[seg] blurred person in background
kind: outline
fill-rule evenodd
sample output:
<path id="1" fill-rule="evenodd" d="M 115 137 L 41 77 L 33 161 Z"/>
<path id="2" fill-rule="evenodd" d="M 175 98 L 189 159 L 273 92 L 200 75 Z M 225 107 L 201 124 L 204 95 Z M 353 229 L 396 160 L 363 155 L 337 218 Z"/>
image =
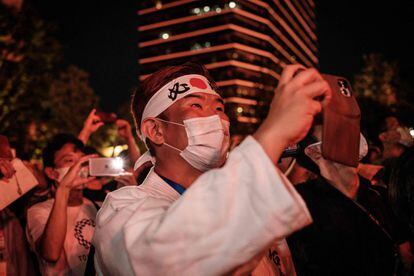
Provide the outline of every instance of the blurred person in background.
<path id="1" fill-rule="evenodd" d="M 411 248 L 413 248 L 414 236 L 414 159 L 413 138 L 410 134 L 408 128 L 404 127 L 395 116 L 390 116 L 385 119 L 386 130 L 378 136 L 383 144 L 384 150 L 383 154 L 385 169 L 385 181 L 388 187 L 388 198 L 391 205 L 398 218 L 409 226 L 410 230 L 410 236 Z M 410 249 L 406 247 L 406 250 L 412 253 Z"/>
<path id="2" fill-rule="evenodd" d="M 130 185 L 134 186 L 138 185 L 138 179 L 139 175 L 138 172 L 133 169 L 136 162 L 140 157 L 141 153 L 136 143 L 132 130 L 130 123 L 127 121 L 122 119 L 118 119 L 115 123 L 116 124 L 118 136 L 128 145 L 128 149 L 120 153 L 120 157 L 123 159 L 124 165 L 124 169 L 128 172 L 133 174 L 128 174 L 116 177 L 115 180 L 118 184 L 118 188 L 125 186 L 130 186 Z"/>
<path id="3" fill-rule="evenodd" d="M 141 153 L 136 143 L 132 130 L 130 123 L 127 121 L 122 119 L 118 119 L 115 123 L 117 128 L 117 133 L 120 138 L 127 144 L 128 148 L 128 160 L 129 168 L 132 169 L 133 165 L 138 160 L 141 155 Z"/>
<path id="4" fill-rule="evenodd" d="M 0 211 L 0 275 L 14 275 L 18 276 L 31 275 L 38 275 L 38 272 L 32 260 L 32 257 L 30 253 L 24 231 L 18 218 L 10 205 Z M 0 158 L 0 179 L 4 185 L 7 185 L 10 179 L 15 175 L 16 171 L 12 164 L 11 160 L 8 158 Z M 9 149 L 1 148 L 2 152 Z"/>
<path id="5" fill-rule="evenodd" d="M 371 184 L 357 174 L 357 168 L 341 164 L 327 159 L 322 156 L 322 136 L 322 126 L 317 124 L 302 142 L 303 151 L 297 158 L 299 164 L 317 175 L 317 179 L 310 179 L 304 183 L 295 186 L 305 201 L 314 220 L 313 224 L 295 233 L 288 238 L 288 242 L 298 275 L 394 275 L 397 260 L 395 247 L 397 247 L 400 254 L 400 259 L 404 264 L 400 269 L 406 273 L 410 272 L 413 256 L 405 250 L 409 246 L 407 233 L 401 226 L 390 208 L 376 190 L 372 189 Z M 368 147 L 366 142 L 361 134 L 359 153 L 359 161 L 366 155 Z"/>
<path id="6" fill-rule="evenodd" d="M 32 249 L 36 253 L 42 275 L 80 275 L 84 274 L 92 237 L 95 225 L 95 218 L 97 210 L 97 205 L 83 197 L 83 186 L 95 179 L 88 177 L 82 177 L 79 173 L 82 166 L 92 155 L 84 155 L 82 151 L 83 145 L 82 141 L 71 135 L 65 134 L 58 134 L 51 140 L 43 151 L 44 172 L 53 184 L 53 198 L 34 205 L 27 211 L 27 237 Z"/>
<path id="7" fill-rule="evenodd" d="M 391 159 L 400 157 L 406 150 L 412 147 L 414 140 L 410 133 L 409 129 L 400 124 L 399 120 L 394 116 L 388 116 L 385 120 L 384 125 L 385 123 L 385 131 L 380 134 L 379 137 L 383 145 L 383 160 Z"/>

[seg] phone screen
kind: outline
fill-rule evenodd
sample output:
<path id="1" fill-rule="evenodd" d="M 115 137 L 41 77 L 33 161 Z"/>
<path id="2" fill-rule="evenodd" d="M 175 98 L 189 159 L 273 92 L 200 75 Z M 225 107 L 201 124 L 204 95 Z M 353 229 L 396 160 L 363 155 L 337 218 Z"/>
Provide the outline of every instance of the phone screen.
<path id="1" fill-rule="evenodd" d="M 124 173 L 123 162 L 122 158 L 117 157 L 115 158 L 93 158 L 89 159 L 89 175 L 94 176 L 116 176 L 123 175 Z"/>

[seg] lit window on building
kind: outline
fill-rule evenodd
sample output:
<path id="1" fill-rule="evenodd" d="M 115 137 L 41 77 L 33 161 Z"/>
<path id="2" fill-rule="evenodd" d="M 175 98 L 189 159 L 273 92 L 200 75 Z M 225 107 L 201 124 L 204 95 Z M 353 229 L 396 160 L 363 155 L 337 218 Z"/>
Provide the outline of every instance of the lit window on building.
<path id="1" fill-rule="evenodd" d="M 230 2 L 229 3 L 229 8 L 231 8 L 232 9 L 237 7 L 237 6 L 236 2 L 232 1 Z"/>
<path id="2" fill-rule="evenodd" d="M 161 33 L 160 36 L 161 38 L 167 40 L 165 39 L 169 39 L 171 35 L 169 34 L 171 33 L 165 32 Z"/>
<path id="3" fill-rule="evenodd" d="M 214 64 L 210 70 L 212 77 L 219 82 L 225 97 L 236 97 L 257 101 L 256 105 L 236 102 L 226 103 L 232 123 L 232 133 L 248 134 L 254 131 L 260 118 L 265 118 L 277 84 L 277 78 L 273 73 L 280 74 L 286 64 L 299 63 L 304 64 L 308 67 L 317 66 L 317 45 L 310 33 L 302 31 L 307 29 L 300 15 L 290 10 L 289 3 L 299 4 L 303 2 L 312 14 L 314 9 L 308 6 L 309 0 L 295 0 L 245 1 L 235 0 L 213 1 L 175 0 L 146 0 L 138 2 L 147 4 L 142 5 L 139 22 L 141 40 L 139 44 L 141 56 L 142 76 L 152 73 L 160 67 L 171 64 L 177 64 L 189 59 L 204 64 Z M 211 31 L 202 32 L 189 35 L 177 35 L 203 30 L 211 27 Z M 225 24 L 234 24 L 241 28 L 222 29 Z M 233 13 L 244 9 L 254 16 L 249 16 L 245 14 Z M 287 10 L 286 14 L 282 12 L 280 6 Z M 264 34 L 265 36 L 252 35 L 256 33 Z M 270 29 L 269 22 L 276 27 Z M 271 43 L 268 38 L 272 38 L 275 43 Z M 262 22 L 259 17 L 268 19 Z M 246 28 L 253 32 L 245 32 Z M 270 75 L 269 70 L 273 71 Z"/>
<path id="4" fill-rule="evenodd" d="M 191 48 L 191 50 L 199 50 L 203 47 L 198 43 L 197 43 L 193 44 L 193 46 Z"/>
<path id="5" fill-rule="evenodd" d="M 155 7 L 157 8 L 155 9 L 161 9 L 162 7 L 162 2 L 160 1 L 156 1 Z"/>

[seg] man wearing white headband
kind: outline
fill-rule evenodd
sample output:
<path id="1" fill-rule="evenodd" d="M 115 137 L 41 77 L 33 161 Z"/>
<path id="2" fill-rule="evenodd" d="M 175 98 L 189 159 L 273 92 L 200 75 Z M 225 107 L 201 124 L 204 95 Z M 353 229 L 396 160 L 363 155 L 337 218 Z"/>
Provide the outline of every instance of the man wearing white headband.
<path id="1" fill-rule="evenodd" d="M 165 68 L 153 74 L 142 83 L 142 92 L 133 96 L 132 109 L 137 127 L 146 141 L 155 165 L 141 186 L 123 188 L 108 195 L 98 215 L 94 239 L 96 249 L 95 264 L 99 275 L 218 275 L 236 273 L 264 273 L 268 275 L 293 274 L 292 263 L 286 262 L 283 255 L 289 252 L 282 238 L 310 223 L 311 219 L 305 204 L 289 182 L 275 166 L 285 147 L 302 139 L 310 128 L 314 115 L 320 112 L 322 105 L 330 99 L 330 88 L 315 69 L 307 69 L 299 65 L 287 66 L 281 76 L 268 116 L 254 135 L 248 137 L 229 154 L 229 122 L 224 110 L 224 104 L 215 84 L 203 67 L 193 64 Z M 268 248 L 277 247 L 281 258 Z M 319 95 L 325 98 L 323 103 L 314 99 Z"/>

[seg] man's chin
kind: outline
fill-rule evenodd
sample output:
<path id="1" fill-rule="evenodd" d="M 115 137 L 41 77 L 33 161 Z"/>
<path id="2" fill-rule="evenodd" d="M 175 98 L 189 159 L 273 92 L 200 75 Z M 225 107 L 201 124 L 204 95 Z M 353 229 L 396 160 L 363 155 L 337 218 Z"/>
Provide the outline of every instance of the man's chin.
<path id="1" fill-rule="evenodd" d="M 217 168 L 219 168 L 225 165 L 226 161 L 227 161 L 229 152 L 227 152 L 223 157 L 222 155 L 220 162 L 219 160 Z"/>

